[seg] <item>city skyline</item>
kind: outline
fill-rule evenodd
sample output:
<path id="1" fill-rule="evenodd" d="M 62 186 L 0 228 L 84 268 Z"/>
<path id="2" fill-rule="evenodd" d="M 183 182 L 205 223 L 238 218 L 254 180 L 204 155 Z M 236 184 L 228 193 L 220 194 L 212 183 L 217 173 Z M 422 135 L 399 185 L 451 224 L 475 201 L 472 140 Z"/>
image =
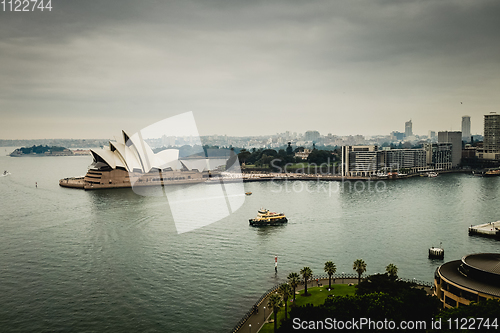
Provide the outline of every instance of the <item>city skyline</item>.
<path id="1" fill-rule="evenodd" d="M 227 137 L 237 138 L 254 137 L 275 137 L 287 133 L 293 137 L 299 138 L 303 141 L 314 141 L 306 138 L 308 132 L 319 132 L 313 129 L 309 129 L 301 132 L 284 131 L 282 132 L 246 135 L 231 135 L 223 133 L 216 133 L 200 135 L 200 137 L 208 138 L 209 137 L 216 137 L 220 138 Z M 110 134 L 106 137 L 97 138 L 99 137 L 55 137 L 33 138 L 0 138 L 0 141 L 22 141 L 65 140 L 109 140 L 116 137 L 118 133 L 108 133 Z M 389 133 L 383 133 L 371 135 L 365 135 L 361 133 L 354 133 L 342 135 L 333 133 L 319 133 L 319 138 L 329 137 L 330 136 L 342 138 L 342 137 L 361 136 L 368 139 L 384 137 L 391 137 L 393 133 L 399 133 L 403 135 L 403 140 L 390 140 L 393 141 L 416 141 L 414 140 L 404 140 L 406 139 L 404 131 L 400 132 L 396 130 Z M 412 138 L 418 139 L 418 137 L 432 139 L 429 133 L 433 133 L 435 134 L 441 132 L 455 132 L 461 130 L 430 130 L 425 133 L 421 133 L 419 134 L 413 133 Z M 163 136 L 153 137 L 150 139 L 162 139 L 163 137 L 172 138 L 186 138 L 191 137 L 188 135 L 164 135 Z M 484 130 L 479 133 L 475 133 L 470 136 L 484 136 Z"/>
<path id="2" fill-rule="evenodd" d="M 499 2 L 487 0 L 468 2 L 448 0 L 437 3 L 429 1 L 384 1 L 291 3 L 279 1 L 263 2 L 196 1 L 167 3 L 110 1 L 97 5 L 81 2 L 54 3 L 51 11 L 0 12 L 0 109 L 2 113 L 0 139 L 89 138 L 109 138 L 123 129 L 133 133 L 164 119 L 192 110 L 200 135 L 225 135 L 236 136 L 269 135 L 287 130 L 293 132 L 318 131 L 323 135 L 385 135 L 393 131 L 404 132 L 404 123 L 411 119 L 415 135 L 424 135 L 430 131 L 456 131 L 461 129 L 461 116 L 471 115 L 471 134 L 483 134 L 483 116 L 499 109 L 500 65 Z"/>

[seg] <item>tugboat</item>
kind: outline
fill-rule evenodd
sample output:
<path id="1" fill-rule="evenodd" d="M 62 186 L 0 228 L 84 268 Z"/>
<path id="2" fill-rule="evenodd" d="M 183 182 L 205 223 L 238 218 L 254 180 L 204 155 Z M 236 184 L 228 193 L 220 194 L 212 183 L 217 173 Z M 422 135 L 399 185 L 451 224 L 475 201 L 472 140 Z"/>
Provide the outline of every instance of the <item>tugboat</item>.
<path id="1" fill-rule="evenodd" d="M 9 172 L 5 170 L 3 173 L 3 174 L 5 177 L 8 173 Z"/>
<path id="2" fill-rule="evenodd" d="M 257 218 L 251 219 L 249 221 L 250 226 L 256 226 L 254 227 L 265 226 L 273 226 L 286 224 L 288 221 L 284 213 L 280 213 L 270 212 L 269 210 L 261 208 L 258 212 Z"/>

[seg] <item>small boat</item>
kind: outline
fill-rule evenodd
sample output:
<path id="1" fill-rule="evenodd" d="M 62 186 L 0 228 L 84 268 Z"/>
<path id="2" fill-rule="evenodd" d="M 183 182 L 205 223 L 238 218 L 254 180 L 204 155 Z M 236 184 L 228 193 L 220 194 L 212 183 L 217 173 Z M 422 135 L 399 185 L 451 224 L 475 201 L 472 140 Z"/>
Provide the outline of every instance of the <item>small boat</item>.
<path id="1" fill-rule="evenodd" d="M 252 192 L 245 192 L 245 196 L 246 194 L 247 196 L 252 194 Z"/>
<path id="2" fill-rule="evenodd" d="M 489 170 L 484 173 L 484 177 L 487 177 L 500 176 L 500 170 L 496 169 L 498 170 Z"/>
<path id="3" fill-rule="evenodd" d="M 5 177 L 8 173 L 9 172 L 5 170 L 3 173 L 3 174 Z"/>
<path id="4" fill-rule="evenodd" d="M 491 177 L 500 176 L 500 170 L 498 169 L 482 169 L 484 170 L 479 170 L 473 171 L 473 173 L 475 176 L 486 177 Z"/>
<path id="5" fill-rule="evenodd" d="M 438 173 L 434 172 L 430 172 L 426 175 L 429 177 L 437 177 L 438 175 Z"/>
<path id="6" fill-rule="evenodd" d="M 250 226 L 256 226 L 254 227 L 263 226 L 273 226 L 286 224 L 288 221 L 284 213 L 280 213 L 270 212 L 269 210 L 261 208 L 258 212 L 258 216 L 254 219 L 250 219 L 249 222 Z"/>

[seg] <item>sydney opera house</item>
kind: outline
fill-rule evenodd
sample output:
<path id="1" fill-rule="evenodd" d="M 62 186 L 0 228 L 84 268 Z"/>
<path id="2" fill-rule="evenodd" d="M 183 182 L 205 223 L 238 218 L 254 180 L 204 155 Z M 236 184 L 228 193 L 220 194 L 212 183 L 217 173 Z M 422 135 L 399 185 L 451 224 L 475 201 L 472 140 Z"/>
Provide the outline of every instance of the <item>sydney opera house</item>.
<path id="1" fill-rule="evenodd" d="M 109 188 L 120 188 L 142 186 L 159 186 L 175 184 L 184 184 L 199 183 L 207 180 L 214 174 L 210 170 L 210 166 L 207 159 L 203 158 L 179 160 L 179 153 L 178 149 L 165 149 L 155 154 L 149 145 L 142 139 L 140 132 L 130 136 L 122 130 L 122 137 L 115 142 L 110 141 L 109 146 L 104 149 L 91 149 L 93 161 L 86 175 L 82 177 L 65 178 L 59 181 L 60 186 L 83 189 L 87 190 Z"/>

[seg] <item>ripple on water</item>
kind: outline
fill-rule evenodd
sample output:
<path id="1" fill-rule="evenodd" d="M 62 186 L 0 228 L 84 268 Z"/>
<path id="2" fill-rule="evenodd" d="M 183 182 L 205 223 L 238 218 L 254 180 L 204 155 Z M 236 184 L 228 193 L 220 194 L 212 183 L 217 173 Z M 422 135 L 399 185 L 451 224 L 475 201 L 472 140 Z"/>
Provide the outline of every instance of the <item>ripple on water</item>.
<path id="1" fill-rule="evenodd" d="M 386 183 L 385 191 L 376 193 L 323 191 L 329 184 L 302 183 L 302 191 L 298 182 L 282 183 L 245 183 L 245 190 L 254 193 L 245 198 L 245 204 L 231 215 L 215 223 L 188 233 L 178 234 L 165 198 L 139 196 L 127 189 L 107 191 L 82 191 L 58 188 L 57 179 L 81 173 L 79 164 L 70 159 L 44 159 L 40 170 L 46 174 L 47 184 L 55 184 L 44 189 L 45 179 L 39 180 L 38 192 L 34 187 L 35 175 L 19 176 L 28 171 L 21 161 L 5 160 L 17 167 L 6 167 L 19 173 L 3 190 L 5 205 L 1 206 L 0 259 L 3 268 L 0 277 L 0 326 L 15 331 L 162 331 L 217 332 L 229 330 L 264 291 L 285 279 L 289 272 L 308 266 L 317 274 L 323 274 L 324 261 L 331 260 L 337 264 L 337 272 L 352 273 L 352 261 L 362 257 L 367 264 L 368 273 L 383 272 L 388 262 L 396 264 L 402 277 L 431 281 L 435 268 L 442 262 L 427 260 L 427 248 L 444 243 L 446 260 L 458 259 L 471 252 L 497 252 L 498 241 L 467 236 L 467 226 L 500 219 L 498 179 L 473 177 L 465 175 L 441 175 L 435 179 L 421 178 Z M 275 228 L 251 228 L 247 222 L 262 207 L 285 213 L 289 219 L 288 225 Z M 278 255 L 278 275 L 274 274 L 274 255 Z M 68 161 L 72 167 L 58 168 L 60 161 Z"/>

